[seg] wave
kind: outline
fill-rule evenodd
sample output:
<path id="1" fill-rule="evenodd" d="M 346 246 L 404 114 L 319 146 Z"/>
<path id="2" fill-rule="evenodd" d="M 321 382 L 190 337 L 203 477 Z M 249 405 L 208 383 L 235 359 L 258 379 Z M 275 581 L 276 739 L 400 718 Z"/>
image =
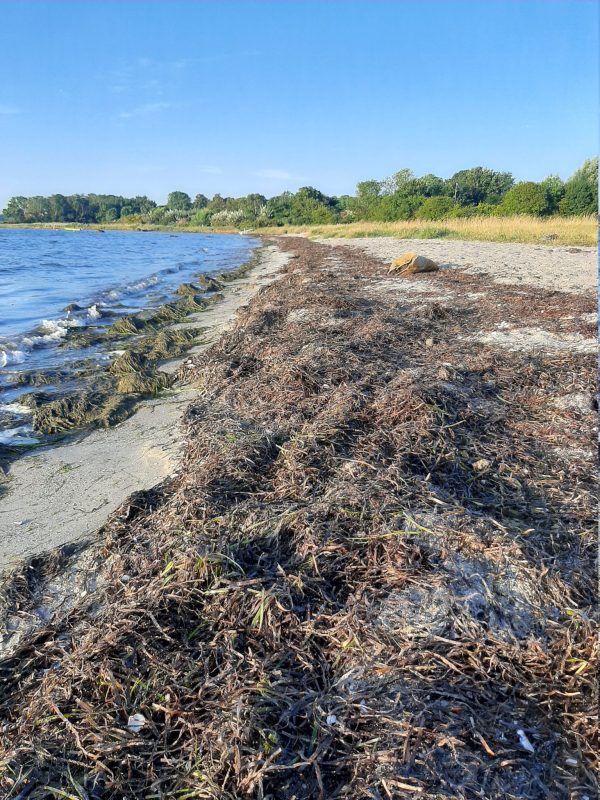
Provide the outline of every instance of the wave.
<path id="1" fill-rule="evenodd" d="M 14 403 L 0 404 L 0 412 L 3 412 L 15 415 L 20 415 L 24 416 L 33 414 L 33 410 L 27 406 L 21 403 L 17 402 L 12 402 Z"/>
<path id="2" fill-rule="evenodd" d="M 0 430 L 0 445 L 23 445 L 34 444 L 38 442 L 38 438 L 31 435 L 33 431 L 31 425 L 21 425 L 17 427 L 4 430 Z"/>
<path id="3" fill-rule="evenodd" d="M 103 299 L 113 301 L 117 300 L 127 295 L 133 295 L 143 291 L 149 287 L 160 282 L 160 274 L 154 274 L 145 278 L 123 286 L 110 289 L 106 291 L 101 295 Z"/>
<path id="4" fill-rule="evenodd" d="M 65 318 L 54 320 L 42 320 L 36 327 L 37 334 L 29 336 L 25 336 L 19 341 L 28 348 L 34 348 L 58 342 L 67 336 L 69 329 L 83 326 L 84 322 L 69 315 Z"/>
<path id="5" fill-rule="evenodd" d="M 25 361 L 26 355 L 24 351 L 14 348 L 5 346 L 0 344 L 0 367 L 23 363 Z"/>

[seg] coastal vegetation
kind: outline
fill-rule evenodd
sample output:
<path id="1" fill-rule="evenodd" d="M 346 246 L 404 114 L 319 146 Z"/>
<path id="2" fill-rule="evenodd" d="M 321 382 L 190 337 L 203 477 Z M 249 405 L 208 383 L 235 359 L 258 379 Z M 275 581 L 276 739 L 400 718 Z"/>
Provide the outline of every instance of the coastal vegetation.
<path id="1" fill-rule="evenodd" d="M 451 222 L 524 216 L 542 220 L 588 216 L 598 213 L 598 158 L 587 160 L 566 182 L 554 174 L 537 183 L 532 181 L 515 182 L 511 173 L 478 167 L 462 170 L 446 179 L 430 174 L 418 177 L 406 168 L 382 180 L 366 180 L 358 183 L 354 195 L 329 196 L 314 187 L 307 186 L 269 198 L 255 193 L 242 197 L 226 197 L 216 194 L 211 199 L 200 193 L 193 198 L 183 191 L 173 191 L 168 196 L 166 204 L 160 205 L 145 196 L 127 197 L 97 194 L 41 197 L 11 197 L 3 213 L 4 221 L 9 224 L 38 223 L 64 223 L 136 226 L 175 226 L 183 228 L 233 229 L 282 228 L 292 226 L 337 225 L 347 226 L 362 222 L 380 225 L 402 222 Z"/>
<path id="2" fill-rule="evenodd" d="M 467 240 L 575 246 L 595 246 L 597 242 L 598 225 L 596 215 L 535 217 L 530 215 L 510 216 L 480 216 L 464 218 L 450 218 L 434 222 L 416 219 L 391 222 L 354 222 L 343 226 L 334 224 L 275 227 L 260 230 L 265 234 L 300 234 L 318 238 L 389 237 L 404 239 L 430 239 L 441 238 L 459 240 Z"/>

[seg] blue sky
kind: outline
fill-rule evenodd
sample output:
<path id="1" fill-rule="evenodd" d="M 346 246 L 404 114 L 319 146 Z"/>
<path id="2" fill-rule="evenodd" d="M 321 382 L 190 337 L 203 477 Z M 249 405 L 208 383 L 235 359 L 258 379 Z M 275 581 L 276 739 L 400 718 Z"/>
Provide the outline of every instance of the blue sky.
<path id="1" fill-rule="evenodd" d="M 551 172 L 566 177 L 586 158 L 598 152 L 597 90 L 598 10 L 595 1 L 525 0 L 446 0 L 346 2 L 342 0 L 258 2 L 162 2 L 158 0 L 0 1 L 0 208 L 10 195 L 86 192 L 144 193 L 162 202 L 171 189 L 238 196 L 255 190 L 270 195 L 309 184 L 329 193 L 351 193 L 359 179 L 383 178 L 403 167 L 444 176 L 476 164 L 513 172 L 517 179 L 540 179 Z"/>

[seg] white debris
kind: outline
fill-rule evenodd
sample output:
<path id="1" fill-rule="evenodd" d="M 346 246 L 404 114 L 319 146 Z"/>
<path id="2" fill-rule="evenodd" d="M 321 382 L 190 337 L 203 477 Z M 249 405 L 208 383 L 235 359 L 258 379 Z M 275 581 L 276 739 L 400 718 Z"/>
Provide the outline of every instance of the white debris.
<path id="1" fill-rule="evenodd" d="M 519 742 L 521 747 L 528 752 L 535 753 L 535 749 L 523 730 L 518 728 L 517 733 L 519 738 Z"/>
<path id="2" fill-rule="evenodd" d="M 326 719 L 326 723 L 329 725 L 335 725 L 337 722 L 337 715 L 329 714 Z"/>
<path id="3" fill-rule="evenodd" d="M 146 723 L 147 721 L 144 715 L 139 713 L 129 716 L 128 720 L 127 727 L 130 731 L 134 733 L 138 733 Z"/>

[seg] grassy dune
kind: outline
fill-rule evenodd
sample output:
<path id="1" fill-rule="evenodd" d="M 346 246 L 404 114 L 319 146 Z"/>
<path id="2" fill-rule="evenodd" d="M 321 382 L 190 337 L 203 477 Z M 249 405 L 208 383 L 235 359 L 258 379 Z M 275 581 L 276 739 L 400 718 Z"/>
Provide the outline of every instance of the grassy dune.
<path id="1" fill-rule="evenodd" d="M 461 240 L 472 240 L 529 243 L 533 244 L 595 246 L 597 242 L 597 221 L 594 215 L 579 217 L 559 217 L 543 218 L 527 216 L 501 217 L 482 217 L 444 220 L 433 222 L 415 220 L 391 222 L 359 222 L 341 225 L 295 226 L 261 229 L 261 233 L 279 234 L 284 233 L 304 234 L 313 237 L 335 238 L 389 236 L 399 238 L 447 238 Z"/>

